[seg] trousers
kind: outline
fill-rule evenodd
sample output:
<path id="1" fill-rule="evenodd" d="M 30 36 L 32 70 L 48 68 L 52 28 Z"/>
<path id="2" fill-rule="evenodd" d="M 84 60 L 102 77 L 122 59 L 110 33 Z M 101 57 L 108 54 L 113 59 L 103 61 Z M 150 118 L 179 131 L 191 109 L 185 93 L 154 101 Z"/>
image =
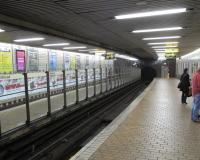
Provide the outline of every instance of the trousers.
<path id="1" fill-rule="evenodd" d="M 184 92 L 182 92 L 182 96 L 181 99 L 182 103 L 186 103 L 187 97 L 188 94 Z"/>
<path id="2" fill-rule="evenodd" d="M 200 107 L 200 93 L 199 93 L 195 95 L 194 95 L 193 99 L 192 112 L 192 119 L 193 121 L 198 120 Z"/>

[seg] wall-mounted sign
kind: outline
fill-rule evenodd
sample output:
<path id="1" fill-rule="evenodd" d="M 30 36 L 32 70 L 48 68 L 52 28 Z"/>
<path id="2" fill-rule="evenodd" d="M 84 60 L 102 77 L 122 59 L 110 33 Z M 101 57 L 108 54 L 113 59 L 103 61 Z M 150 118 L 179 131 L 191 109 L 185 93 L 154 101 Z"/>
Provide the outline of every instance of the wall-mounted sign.
<path id="1" fill-rule="evenodd" d="M 38 62 L 38 56 L 39 54 L 37 49 L 32 47 L 29 47 L 28 50 L 28 57 L 29 71 L 38 71 L 38 65 L 39 67 Z"/>
<path id="2" fill-rule="evenodd" d="M 76 55 L 77 65 L 77 69 L 81 69 L 81 56 L 80 55 Z"/>
<path id="3" fill-rule="evenodd" d="M 70 69 L 74 70 L 75 68 L 76 70 L 76 63 L 77 65 L 76 59 L 76 55 L 71 55 L 70 58 Z"/>
<path id="4" fill-rule="evenodd" d="M 179 52 L 179 49 L 177 48 L 167 48 L 166 50 L 165 48 L 165 53 L 175 53 Z"/>
<path id="5" fill-rule="evenodd" d="M 105 55 L 105 59 L 109 60 L 110 59 L 115 59 L 115 56 L 113 52 L 107 52 Z"/>
<path id="6" fill-rule="evenodd" d="M 25 69 L 25 51 L 23 50 L 16 50 L 16 63 L 17 71 L 24 71 Z"/>
<path id="7" fill-rule="evenodd" d="M 12 52 L 10 51 L 0 51 L 0 73 L 9 73 L 13 71 L 13 65 L 12 56 Z"/>
<path id="8" fill-rule="evenodd" d="M 53 51 L 49 52 L 49 68 L 51 71 L 55 71 L 57 67 L 57 57 L 56 52 L 51 52 Z"/>
<path id="9" fill-rule="evenodd" d="M 64 53 L 64 63 L 65 69 L 69 70 L 70 68 L 70 55 L 66 53 Z"/>
<path id="10" fill-rule="evenodd" d="M 176 57 L 176 53 L 165 53 L 165 57 L 168 58 L 172 58 Z"/>

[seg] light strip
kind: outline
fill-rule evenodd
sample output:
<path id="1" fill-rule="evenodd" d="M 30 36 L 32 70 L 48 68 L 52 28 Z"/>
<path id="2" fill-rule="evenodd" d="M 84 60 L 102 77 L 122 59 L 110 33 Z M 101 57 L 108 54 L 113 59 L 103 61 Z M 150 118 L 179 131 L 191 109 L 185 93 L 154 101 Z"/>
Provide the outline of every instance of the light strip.
<path id="1" fill-rule="evenodd" d="M 71 44 L 69 43 L 57 43 L 53 44 L 46 44 L 42 45 L 45 47 L 52 46 L 65 46 Z"/>
<path id="2" fill-rule="evenodd" d="M 140 33 L 153 32 L 167 31 L 180 30 L 184 28 L 182 27 L 171 27 L 167 28 L 161 28 L 149 29 L 137 30 L 131 31 L 134 33 Z"/>
<path id="3" fill-rule="evenodd" d="M 75 47 L 64 47 L 63 49 L 71 50 L 76 49 L 83 49 L 88 47 L 85 46 L 79 46 Z"/>
<path id="4" fill-rule="evenodd" d="M 82 52 L 94 51 L 98 51 L 98 49 L 89 49 L 87 50 L 78 50 Z"/>
<path id="5" fill-rule="evenodd" d="M 176 8 L 178 9 L 163 10 L 157 11 L 145 12 L 137 13 L 122 15 L 115 16 L 115 19 L 123 19 L 138 18 L 145 17 L 158 16 L 163 15 L 174 14 L 186 12 L 188 10 L 185 8 Z"/>
<path id="6" fill-rule="evenodd" d="M 179 46 L 175 45 L 169 45 L 171 46 L 165 45 L 167 46 L 152 46 L 151 48 L 155 49 L 159 49 L 170 48 L 175 48 Z"/>
<path id="7" fill-rule="evenodd" d="M 174 51 L 179 49 L 177 48 L 162 48 L 158 49 L 153 49 L 156 51 L 160 51 L 173 50 Z"/>
<path id="8" fill-rule="evenodd" d="M 158 42 L 156 43 L 148 43 L 148 45 L 156 45 L 169 44 L 169 45 L 174 44 L 178 44 L 180 42 Z"/>
<path id="9" fill-rule="evenodd" d="M 5 30 L 1 29 L 0 28 L 0 32 L 5 32 Z"/>
<path id="10" fill-rule="evenodd" d="M 155 51 L 166 51 L 166 49 L 155 49 Z"/>
<path id="11" fill-rule="evenodd" d="M 138 59 L 130 56 L 122 55 L 116 54 L 116 56 L 115 54 L 116 58 L 120 58 L 129 60 L 134 61 L 138 61 Z"/>
<path id="12" fill-rule="evenodd" d="M 182 37 L 180 36 L 169 36 L 165 37 L 153 37 L 147 38 L 143 38 L 143 40 L 157 40 L 170 39 L 177 39 Z"/>
<path id="13" fill-rule="evenodd" d="M 199 54 L 200 56 L 200 48 L 195 50 L 194 51 L 187 54 L 183 56 L 181 56 L 182 59 L 189 58 L 192 56 L 196 56 L 194 55 Z"/>
<path id="14" fill-rule="evenodd" d="M 40 37 L 38 38 L 29 38 L 23 39 L 19 39 L 13 40 L 16 42 L 23 42 L 36 41 L 40 41 L 45 39 Z"/>

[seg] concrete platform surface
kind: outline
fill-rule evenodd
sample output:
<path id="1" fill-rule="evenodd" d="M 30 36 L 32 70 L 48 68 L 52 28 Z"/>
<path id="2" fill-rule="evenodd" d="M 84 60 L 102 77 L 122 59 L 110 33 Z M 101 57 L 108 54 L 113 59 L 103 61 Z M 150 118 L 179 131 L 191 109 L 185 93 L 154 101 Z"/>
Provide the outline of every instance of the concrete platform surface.
<path id="1" fill-rule="evenodd" d="M 175 79 L 156 79 L 135 101 L 110 124 L 94 138 L 70 160 L 87 160 L 85 159 L 94 160 L 200 160 L 200 123 L 195 123 L 191 121 L 191 104 L 192 98 L 189 98 L 188 102 L 191 102 L 187 105 L 181 105 L 181 92 L 178 91 L 177 87 L 178 81 Z"/>

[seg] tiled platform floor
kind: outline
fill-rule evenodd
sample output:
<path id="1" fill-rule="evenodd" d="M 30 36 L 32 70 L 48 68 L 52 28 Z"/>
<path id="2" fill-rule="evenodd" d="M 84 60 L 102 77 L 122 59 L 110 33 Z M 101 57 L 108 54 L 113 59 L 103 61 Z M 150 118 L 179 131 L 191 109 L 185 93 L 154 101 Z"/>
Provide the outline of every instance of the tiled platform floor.
<path id="1" fill-rule="evenodd" d="M 125 120 L 106 140 L 92 155 L 89 159 L 92 160 L 200 160 L 200 123 L 196 123 L 192 122 L 190 117 L 191 113 L 190 107 L 186 105 L 182 105 L 180 102 L 180 93 L 177 89 L 177 85 L 178 81 L 174 79 L 169 80 L 165 79 L 157 79 L 151 89 L 147 92 L 145 96 L 142 100 L 137 106 L 128 116 Z M 82 160 L 86 160 L 80 156 L 78 159 Z M 190 103 L 192 98 L 189 99 Z"/>

